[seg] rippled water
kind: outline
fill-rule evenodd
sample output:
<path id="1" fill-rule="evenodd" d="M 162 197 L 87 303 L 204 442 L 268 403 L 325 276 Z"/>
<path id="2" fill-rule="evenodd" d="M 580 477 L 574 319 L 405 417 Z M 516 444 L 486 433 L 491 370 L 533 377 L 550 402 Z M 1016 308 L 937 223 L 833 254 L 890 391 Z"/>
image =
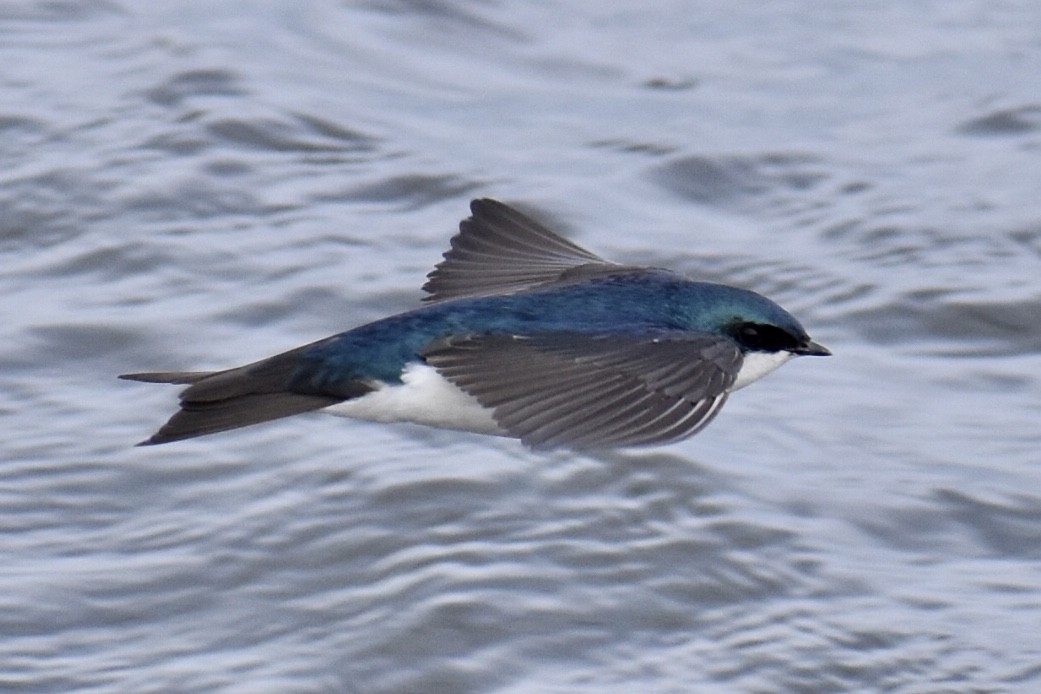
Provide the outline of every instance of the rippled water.
<path id="1" fill-rule="evenodd" d="M 1041 37 L 1041 8 L 1034 2 L 859 3 L 763 2 L 444 2 L 432 1 L 180 3 L 21 0 L 0 4 L 0 423 L 0 690 L 46 692 L 1037 692 L 1041 686 Z M 439 258 L 472 196 L 517 201 L 604 257 L 654 264 L 759 290 L 791 309 L 836 356 L 796 362 L 736 396 L 704 434 L 668 448 L 597 455 L 535 454 L 508 440 L 310 416 L 177 445 L 132 449 L 172 411 L 176 390 L 115 381 L 121 371 L 222 368 L 242 364 L 417 304 L 423 276 Z"/>

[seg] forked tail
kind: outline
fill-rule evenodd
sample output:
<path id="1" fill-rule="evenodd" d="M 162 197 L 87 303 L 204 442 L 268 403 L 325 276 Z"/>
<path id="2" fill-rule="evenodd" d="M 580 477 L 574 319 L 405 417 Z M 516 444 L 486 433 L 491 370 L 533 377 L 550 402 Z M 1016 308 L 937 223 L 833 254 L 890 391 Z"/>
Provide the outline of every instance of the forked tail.
<path id="1" fill-rule="evenodd" d="M 361 382 L 352 382 L 337 393 L 304 393 L 291 389 L 292 377 L 299 363 L 299 352 L 294 350 L 256 363 L 224 371 L 208 372 L 162 372 L 123 374 L 120 379 L 154 383 L 186 384 L 190 386 L 180 394 L 180 409 L 153 436 L 137 445 L 153 445 L 191 438 L 247 426 L 320 409 L 369 392 L 373 388 Z"/>

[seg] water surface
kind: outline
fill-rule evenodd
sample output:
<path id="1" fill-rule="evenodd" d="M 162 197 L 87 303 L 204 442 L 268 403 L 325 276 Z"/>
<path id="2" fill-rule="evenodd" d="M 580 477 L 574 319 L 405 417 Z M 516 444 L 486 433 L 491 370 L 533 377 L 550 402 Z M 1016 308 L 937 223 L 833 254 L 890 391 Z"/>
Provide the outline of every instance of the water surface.
<path id="1" fill-rule="evenodd" d="M 39 692 L 1036 692 L 1041 684 L 1041 356 L 1041 43 L 1036 2 L 859 3 L 637 2 L 251 2 L 245 3 L 23 2 L 0 6 L 0 407 L 3 411 L 0 480 L 0 689 Z M 836 353 L 830 360 L 799 360 L 732 398 L 717 421 L 697 437 L 666 448 L 588 455 L 530 453 L 511 440 L 310 416 L 181 444 L 133 449 L 172 411 L 176 390 L 115 381 L 121 371 L 228 368 L 418 305 L 422 280 L 477 195 L 519 203 L 594 252 L 751 288 L 777 299 Z"/>

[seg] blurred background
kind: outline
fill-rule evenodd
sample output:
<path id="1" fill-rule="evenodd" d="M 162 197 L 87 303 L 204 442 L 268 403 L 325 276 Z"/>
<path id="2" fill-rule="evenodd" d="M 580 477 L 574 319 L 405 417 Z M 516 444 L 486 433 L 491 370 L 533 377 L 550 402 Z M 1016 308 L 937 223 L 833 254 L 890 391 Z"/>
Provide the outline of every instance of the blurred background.
<path id="1" fill-rule="evenodd" d="M 0 5 L 0 691 L 41 692 L 500 692 L 1041 692 L 1041 6 L 1031 0 L 930 2 L 429 0 L 189 2 L 10 0 Z M 589 455 L 531 453 L 512 440 L 311 415 L 175 445 L 133 449 L 173 412 L 177 389 L 116 381 L 118 372 L 234 367 L 419 304 L 420 286 L 477 196 L 511 201 L 596 253 L 751 288 L 779 301 L 836 355 L 826 360 L 799 360 L 733 398 L 705 433 L 670 447 Z"/>

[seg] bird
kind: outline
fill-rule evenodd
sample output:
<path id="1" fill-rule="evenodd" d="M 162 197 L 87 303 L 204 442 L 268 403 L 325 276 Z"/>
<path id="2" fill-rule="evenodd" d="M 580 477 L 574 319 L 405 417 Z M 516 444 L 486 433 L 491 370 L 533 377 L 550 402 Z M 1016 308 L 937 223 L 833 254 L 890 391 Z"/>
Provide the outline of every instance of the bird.
<path id="1" fill-rule="evenodd" d="M 748 289 L 695 280 L 669 270 L 608 261 L 553 232 L 534 219 L 495 199 L 475 199 L 443 259 L 427 276 L 423 305 L 244 366 L 217 371 L 127 373 L 118 378 L 143 382 L 188 385 L 180 395 L 180 408 L 155 434 L 137 445 L 163 444 L 244 427 L 317 410 L 375 422 L 411 422 L 435 427 L 516 438 L 531 449 L 590 450 L 671 443 L 696 434 L 712 421 L 731 393 L 765 376 L 795 356 L 830 356 L 831 351 L 811 339 L 797 319 L 770 299 Z"/>

